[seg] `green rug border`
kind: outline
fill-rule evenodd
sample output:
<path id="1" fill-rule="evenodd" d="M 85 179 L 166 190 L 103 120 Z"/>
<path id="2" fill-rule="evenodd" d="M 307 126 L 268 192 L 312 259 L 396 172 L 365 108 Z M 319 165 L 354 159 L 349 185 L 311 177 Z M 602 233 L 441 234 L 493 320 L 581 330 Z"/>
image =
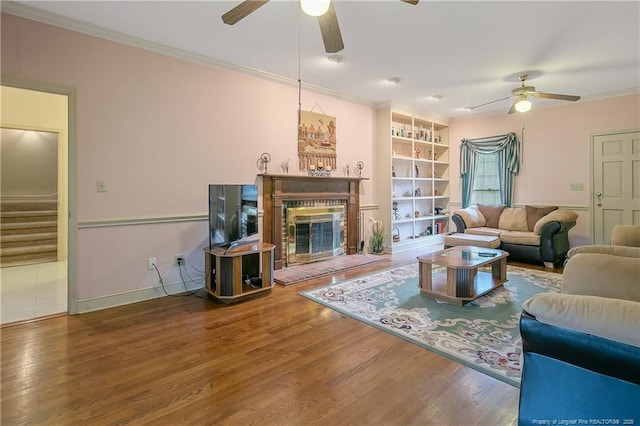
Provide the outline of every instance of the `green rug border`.
<path id="1" fill-rule="evenodd" d="M 409 337 L 387 329 L 378 324 L 366 321 L 366 320 L 353 316 L 345 310 L 316 299 L 304 293 L 319 290 L 381 273 L 389 272 L 389 271 L 411 265 L 413 262 L 384 269 L 356 278 L 352 278 L 330 284 L 299 292 L 300 296 L 338 312 L 352 319 L 373 327 L 415 345 L 444 357 L 486 375 L 519 389 L 520 387 L 520 381 L 509 378 L 498 374 L 490 370 L 479 369 L 476 365 L 462 359 L 455 359 L 447 354 L 436 348 L 431 347 L 411 339 Z M 508 265 L 508 268 L 527 269 L 521 267 Z M 539 271 L 541 272 L 550 273 L 547 271 Z"/>

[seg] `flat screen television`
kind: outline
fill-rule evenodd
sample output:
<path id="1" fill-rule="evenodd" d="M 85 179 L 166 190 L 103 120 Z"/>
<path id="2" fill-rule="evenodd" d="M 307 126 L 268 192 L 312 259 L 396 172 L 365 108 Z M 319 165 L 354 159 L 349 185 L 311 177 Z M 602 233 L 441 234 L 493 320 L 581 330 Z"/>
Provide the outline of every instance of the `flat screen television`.
<path id="1" fill-rule="evenodd" d="M 245 184 L 210 184 L 209 189 L 209 245 L 210 249 L 218 247 L 231 247 L 240 243 L 258 241 L 258 221 L 257 198 L 258 194 L 257 185 Z"/>

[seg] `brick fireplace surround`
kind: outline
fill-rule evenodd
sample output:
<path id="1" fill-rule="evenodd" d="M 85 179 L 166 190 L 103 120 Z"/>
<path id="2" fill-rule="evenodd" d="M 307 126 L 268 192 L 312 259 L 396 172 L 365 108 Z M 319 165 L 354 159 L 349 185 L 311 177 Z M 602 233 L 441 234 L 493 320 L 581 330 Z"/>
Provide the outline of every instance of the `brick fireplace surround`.
<path id="1" fill-rule="evenodd" d="M 358 250 L 358 223 L 360 191 L 360 181 L 367 178 L 351 177 L 316 177 L 300 175 L 259 175 L 262 179 L 264 217 L 263 218 L 263 242 L 275 244 L 274 259 L 274 269 L 280 269 L 286 265 L 286 250 L 283 243 L 285 230 L 284 216 L 286 208 L 291 206 L 344 205 L 346 210 L 346 254 L 356 254 Z"/>

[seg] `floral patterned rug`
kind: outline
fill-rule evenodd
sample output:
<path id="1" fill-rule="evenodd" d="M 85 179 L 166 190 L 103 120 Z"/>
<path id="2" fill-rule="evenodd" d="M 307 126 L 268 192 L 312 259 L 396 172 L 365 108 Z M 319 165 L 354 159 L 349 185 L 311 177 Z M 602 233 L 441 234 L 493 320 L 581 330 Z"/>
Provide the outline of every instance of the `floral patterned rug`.
<path id="1" fill-rule="evenodd" d="M 390 333 L 510 384 L 519 388 L 521 372 L 521 340 L 518 329 L 522 302 L 539 292 L 559 292 L 562 277 L 560 274 L 509 266 L 507 272 L 508 280 L 504 285 L 462 307 L 434 300 L 421 294 L 418 287 L 418 264 L 416 263 L 356 279 L 299 293 L 305 297 Z M 445 268 L 436 267 L 434 273 L 446 274 Z"/>

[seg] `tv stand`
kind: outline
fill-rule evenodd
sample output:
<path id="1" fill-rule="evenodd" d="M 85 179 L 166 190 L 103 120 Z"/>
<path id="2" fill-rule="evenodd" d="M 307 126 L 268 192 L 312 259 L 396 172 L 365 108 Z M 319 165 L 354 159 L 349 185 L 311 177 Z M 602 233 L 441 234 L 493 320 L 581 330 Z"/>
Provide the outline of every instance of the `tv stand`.
<path id="1" fill-rule="evenodd" d="M 238 244 L 225 248 L 204 249 L 205 259 L 206 289 L 211 296 L 225 303 L 233 303 L 250 297 L 269 292 L 274 283 L 273 273 L 274 269 L 274 245 L 255 241 L 244 241 Z"/>

